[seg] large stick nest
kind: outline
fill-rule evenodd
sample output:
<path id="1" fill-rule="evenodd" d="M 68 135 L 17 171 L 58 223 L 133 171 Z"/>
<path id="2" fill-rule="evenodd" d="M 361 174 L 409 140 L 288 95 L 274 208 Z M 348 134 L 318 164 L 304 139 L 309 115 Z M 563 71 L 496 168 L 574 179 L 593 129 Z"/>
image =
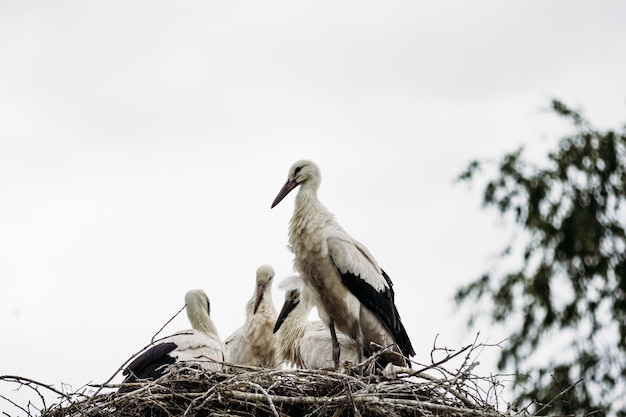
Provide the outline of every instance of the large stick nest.
<path id="1" fill-rule="evenodd" d="M 453 372 L 445 370 L 441 365 L 465 351 L 471 352 L 478 347 L 474 345 L 462 349 L 454 354 L 448 353 L 443 360 L 414 369 L 389 366 L 383 370 L 374 371 L 374 367 L 345 365 L 339 370 L 267 369 L 248 368 L 238 371 L 209 372 L 189 364 L 181 363 L 172 365 L 167 373 L 156 381 L 133 383 L 133 391 L 119 392 L 116 385 L 108 383 L 84 387 L 82 391 L 69 394 L 57 391 L 61 402 L 41 409 L 41 417 L 104 417 L 183 416 L 374 416 L 423 416 L 468 417 L 472 416 L 501 417 L 505 415 L 497 410 L 497 394 L 501 387 L 493 378 L 479 378 L 470 374 L 475 363 L 468 363 L 469 353 L 460 368 Z M 4 381 L 9 378 L 15 383 L 27 385 L 38 393 L 35 381 L 17 377 L 0 377 Z M 36 415 L 29 410 L 20 407 L 29 416 Z"/>
<path id="2" fill-rule="evenodd" d="M 237 373 L 223 372 L 207 372 L 197 368 L 179 364 L 172 367 L 171 372 L 156 381 L 142 384 L 137 390 L 126 393 L 110 392 L 49 409 L 41 416 L 54 417 L 87 416 L 175 416 L 179 415 L 206 416 L 331 416 L 343 415 L 382 416 L 388 417 L 424 415 L 457 416 L 489 415 L 500 416 L 491 406 L 477 402 L 470 396 L 440 382 L 431 381 L 413 382 L 410 378 L 374 376 L 362 377 L 326 370 L 262 370 Z"/>

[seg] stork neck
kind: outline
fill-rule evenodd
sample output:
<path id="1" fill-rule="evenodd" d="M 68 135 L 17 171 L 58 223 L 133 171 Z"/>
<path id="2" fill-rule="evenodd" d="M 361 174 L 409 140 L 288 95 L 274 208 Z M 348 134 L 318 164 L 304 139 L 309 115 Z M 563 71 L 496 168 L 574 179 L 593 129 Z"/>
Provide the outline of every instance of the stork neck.
<path id="1" fill-rule="evenodd" d="M 217 334 L 217 330 L 209 315 L 205 312 L 198 312 L 189 315 L 189 319 L 193 329 L 200 331 L 206 334 Z"/>
<path id="2" fill-rule="evenodd" d="M 319 200 L 317 196 L 317 189 L 310 187 L 302 187 L 298 193 L 295 200 L 294 213 L 293 217 L 299 217 L 303 218 L 312 217 L 328 217 L 332 218 L 333 216 Z"/>

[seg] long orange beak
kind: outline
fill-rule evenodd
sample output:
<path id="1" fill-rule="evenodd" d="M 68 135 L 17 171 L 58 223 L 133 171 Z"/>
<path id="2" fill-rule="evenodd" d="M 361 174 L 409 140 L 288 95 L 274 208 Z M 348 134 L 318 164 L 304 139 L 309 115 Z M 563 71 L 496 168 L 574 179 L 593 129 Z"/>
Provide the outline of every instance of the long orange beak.
<path id="1" fill-rule="evenodd" d="M 295 180 L 288 179 L 283 186 L 276 197 L 271 206 L 271 208 L 273 208 L 287 195 L 295 188 L 299 185 L 298 184 Z"/>
<path id="2" fill-rule="evenodd" d="M 266 287 L 264 283 L 259 283 L 257 287 L 257 293 L 254 307 L 253 314 L 256 314 L 256 312 L 261 301 L 262 300 L 264 291 Z"/>

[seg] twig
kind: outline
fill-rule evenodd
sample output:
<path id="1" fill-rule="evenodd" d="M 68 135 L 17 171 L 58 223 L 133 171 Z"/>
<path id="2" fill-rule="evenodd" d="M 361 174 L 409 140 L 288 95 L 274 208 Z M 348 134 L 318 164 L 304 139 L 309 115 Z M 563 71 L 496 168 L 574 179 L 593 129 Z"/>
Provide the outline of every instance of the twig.
<path id="1" fill-rule="evenodd" d="M 547 403 L 541 407 L 538 411 L 535 412 L 536 415 L 540 415 L 542 411 L 548 407 L 556 400 L 565 394 L 573 388 L 578 384 L 584 380 L 584 378 L 581 378 L 576 382 L 567 387 Z"/>
<path id="2" fill-rule="evenodd" d="M 280 417 L 277 411 L 271 396 L 264 388 L 257 384 L 249 381 L 249 385 L 253 387 L 257 390 L 261 392 L 265 397 L 266 398 L 271 410 L 273 413 L 275 417 Z"/>
<path id="3" fill-rule="evenodd" d="M 68 400 L 72 400 L 71 396 L 63 392 L 58 390 L 51 385 L 45 384 L 35 380 L 29 378 L 11 375 L 4 375 L 0 376 L 0 380 L 11 380 L 14 382 L 19 383 L 25 385 L 34 384 L 37 386 L 45 388 L 67 399 Z"/>
<path id="4" fill-rule="evenodd" d="M 153 336 L 151 340 L 151 344 L 155 343 L 155 340 L 154 340 L 159 333 L 172 321 L 186 308 L 186 303 L 182 308 L 163 325 Z"/>
<path id="5" fill-rule="evenodd" d="M 438 379 L 427 374 L 424 374 L 419 377 L 444 385 L 444 383 L 449 386 L 447 392 L 453 395 L 460 400 L 466 405 L 471 407 L 475 406 L 475 403 L 471 402 L 465 395 L 451 387 L 450 381 L 442 381 Z"/>
<path id="6" fill-rule="evenodd" d="M 434 352 L 438 350 L 444 350 L 449 356 L 449 352 L 455 351 L 453 349 L 443 348 L 438 348 L 436 345 L 439 334 L 436 334 L 434 339 L 433 342 L 433 346 L 430 353 L 431 361 L 433 363 L 435 363 L 433 355 Z"/>
<path id="7" fill-rule="evenodd" d="M 31 416 L 31 413 L 26 409 L 3 395 L 0 395 L 0 398 L 3 399 L 8 402 L 12 405 L 26 413 L 29 416 Z M 10 415 L 5 412 L 2 413 L 5 415 L 11 417 Z"/>
<path id="8" fill-rule="evenodd" d="M 421 373 L 425 371 L 439 366 L 444 363 L 449 361 L 469 349 L 473 345 L 469 345 L 462 348 L 457 352 L 451 355 L 446 356 L 445 358 L 437 362 L 433 363 L 430 365 L 424 367 L 424 368 L 411 372 L 411 375 L 416 375 Z"/>
<path id="9" fill-rule="evenodd" d="M 477 340 L 480 333 L 477 334 L 472 344 L 472 348 L 466 355 L 464 360 L 456 374 L 450 382 L 448 386 L 448 392 L 452 387 L 461 377 L 465 377 L 467 372 L 472 370 L 476 365 L 476 363 L 472 363 L 468 368 L 468 371 L 464 371 L 464 369 L 467 365 L 470 359 L 470 356 L 474 349 L 473 349 L 476 345 Z"/>

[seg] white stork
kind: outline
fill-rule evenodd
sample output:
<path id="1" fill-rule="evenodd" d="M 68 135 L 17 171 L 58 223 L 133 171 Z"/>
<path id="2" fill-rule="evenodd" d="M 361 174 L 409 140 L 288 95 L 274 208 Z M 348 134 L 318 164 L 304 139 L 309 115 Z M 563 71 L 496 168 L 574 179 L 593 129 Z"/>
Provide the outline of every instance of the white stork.
<path id="1" fill-rule="evenodd" d="M 180 331 L 160 340 L 131 362 L 123 372 L 126 377 L 123 383 L 135 382 L 141 379 L 155 380 L 167 372 L 168 365 L 178 362 L 187 362 L 197 364 L 207 370 L 220 370 L 223 366 L 226 348 L 210 316 L 210 302 L 204 291 L 200 289 L 188 290 L 185 296 L 186 310 L 192 329 Z M 121 391 L 128 391 L 132 390 L 122 386 Z"/>
<path id="2" fill-rule="evenodd" d="M 227 351 L 227 361 L 235 365 L 246 366 L 258 366 L 266 368 L 276 368 L 275 355 L 275 337 L 273 333 L 273 327 L 277 318 L 277 314 L 272 299 L 271 287 L 274 274 L 273 268 L 268 265 L 261 265 L 256 272 L 256 286 L 252 297 L 246 305 L 246 322 L 225 340 Z"/>
<path id="3" fill-rule="evenodd" d="M 307 290 L 299 276 L 295 276 L 286 279 L 281 282 L 280 288 L 285 290 L 285 300 L 275 325 L 274 331 L 277 337 L 277 357 L 280 362 L 287 362 L 296 367 L 308 369 L 321 369 L 333 366 L 333 347 L 331 337 L 325 324 L 321 321 L 309 321 L 308 316 L 313 306 Z M 341 347 L 340 362 L 349 362 L 356 363 L 359 358 L 353 342 L 349 337 L 342 333 L 337 333 L 338 340 Z"/>
<path id="4" fill-rule="evenodd" d="M 384 358 L 400 366 L 411 365 L 405 358 L 415 355 L 410 339 L 402 323 L 395 304 L 392 282 L 364 245 L 353 239 L 336 221 L 333 214 L 318 200 L 317 193 L 321 180 L 320 171 L 312 161 L 300 160 L 293 164 L 289 171 L 287 180 L 271 205 L 275 207 L 290 191 L 300 186 L 295 202 L 294 212 L 290 222 L 289 235 L 290 246 L 295 256 L 294 263 L 306 286 L 310 288 L 320 317 L 329 327 L 333 341 L 333 359 L 336 368 L 339 363 L 340 346 L 336 334 L 336 328 L 351 337 L 355 341 L 360 363 L 364 350 L 370 352 L 370 341 L 384 347 L 391 346 L 399 353 L 392 352 Z"/>

